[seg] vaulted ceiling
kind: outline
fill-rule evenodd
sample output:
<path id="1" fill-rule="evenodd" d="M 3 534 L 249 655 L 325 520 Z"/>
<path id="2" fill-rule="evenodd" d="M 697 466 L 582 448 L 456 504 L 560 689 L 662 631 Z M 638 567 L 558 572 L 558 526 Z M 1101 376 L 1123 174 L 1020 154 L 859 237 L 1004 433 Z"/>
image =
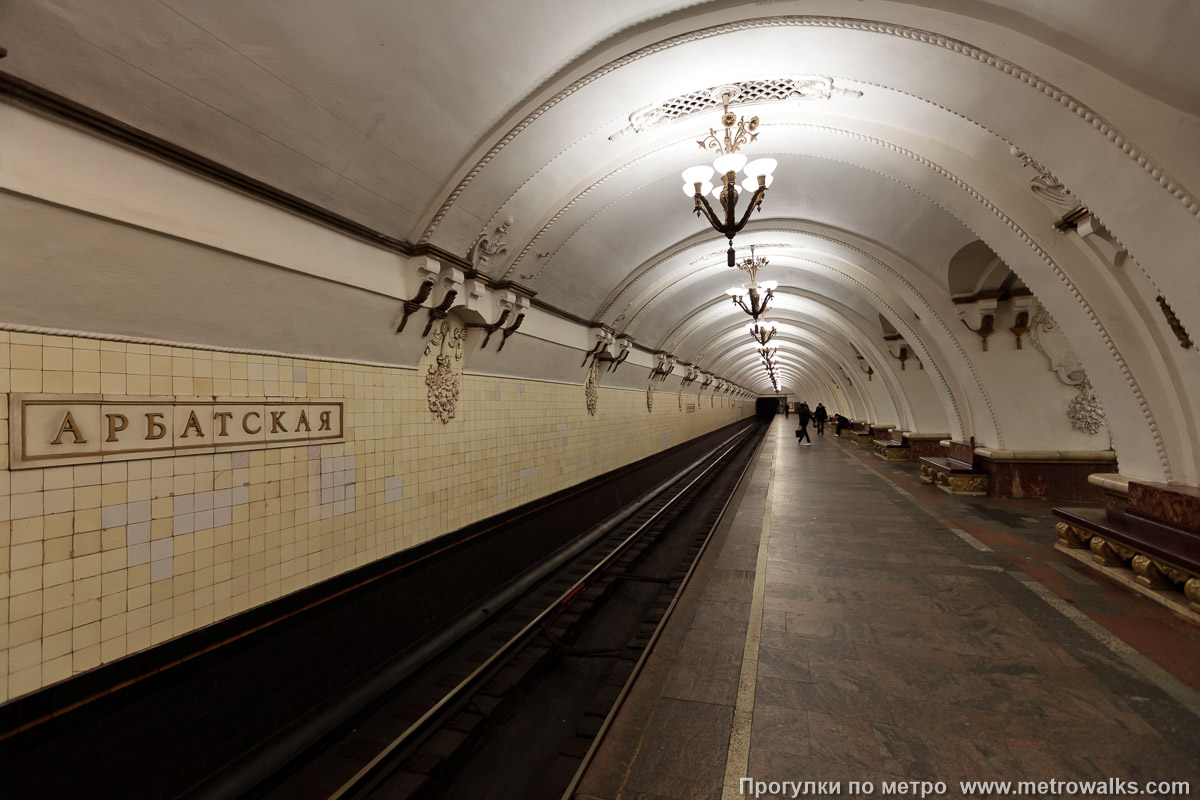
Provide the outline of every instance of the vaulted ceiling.
<path id="1" fill-rule="evenodd" d="M 1191 298 L 1196 288 L 1179 265 L 1198 249 L 1197 202 L 1185 187 L 1200 185 L 1199 4 L 1186 0 L 1148 4 L 1109 0 L 1007 0 L 708 2 L 609 0 L 603 3 L 331 0 L 310 2 L 131 0 L 103 2 L 7 3 L 0 12 L 9 72 L 389 237 L 465 256 L 477 238 L 510 220 L 507 255 L 489 266 L 490 276 L 533 289 L 545 304 L 764 391 L 770 388 L 744 333 L 744 316 L 721 298 L 740 277 L 724 265 L 725 240 L 693 216 L 678 173 L 705 158 L 696 141 L 719 122 L 714 87 L 736 85 L 735 112 L 763 120 L 748 156 L 777 158 L 776 181 L 736 247 L 754 246 L 771 261 L 763 275 L 782 284 L 773 317 L 783 328 L 785 384 L 847 386 L 857 354 L 879 359 L 880 315 L 930 365 L 938 391 L 969 400 L 982 391 L 961 346 L 947 275 L 954 254 L 981 239 L 1053 310 L 1065 329 L 1096 335 L 1095 353 L 1114 339 L 1093 312 L 1070 302 L 1093 277 L 1085 249 L 1053 239 L 1052 222 L 1078 204 L 1086 204 L 1135 257 L 1154 290 Z M 1057 206 L 1029 189 L 1038 177 L 1065 185 L 1070 195 Z M 1127 360 L 1116 359 L 1095 382 L 1129 383 Z M 1200 328 L 1200 302 L 1180 306 L 1183 321 Z M 945 420 L 967 413 L 946 399 Z"/>

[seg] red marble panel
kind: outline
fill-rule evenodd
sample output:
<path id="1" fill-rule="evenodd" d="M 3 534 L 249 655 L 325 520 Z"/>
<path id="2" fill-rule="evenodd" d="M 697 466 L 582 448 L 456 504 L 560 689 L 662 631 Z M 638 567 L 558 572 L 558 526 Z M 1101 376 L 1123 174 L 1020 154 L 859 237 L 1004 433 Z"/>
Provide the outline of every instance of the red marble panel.
<path id="1" fill-rule="evenodd" d="M 942 455 L 943 449 L 938 441 L 934 440 L 910 440 L 906 443 L 910 449 L 909 460 L 918 462 L 921 457 L 934 457 Z"/>
<path id="2" fill-rule="evenodd" d="M 1136 482 L 1130 481 L 1129 486 L 1128 508 L 1150 517 L 1187 528 L 1200 530 L 1200 488 Z"/>
<path id="3" fill-rule="evenodd" d="M 951 441 L 947 450 L 946 456 L 966 463 L 974 464 L 974 446 L 969 443 L 955 441 Z"/>
<path id="4" fill-rule="evenodd" d="M 1030 497 L 1057 502 L 1087 502 L 1102 503 L 1106 500 L 1104 491 L 1088 483 L 1088 474 L 1113 470 L 1111 462 L 1055 462 L 1047 463 L 992 461 L 981 458 L 975 468 L 989 473 L 989 496 L 1004 498 Z"/>

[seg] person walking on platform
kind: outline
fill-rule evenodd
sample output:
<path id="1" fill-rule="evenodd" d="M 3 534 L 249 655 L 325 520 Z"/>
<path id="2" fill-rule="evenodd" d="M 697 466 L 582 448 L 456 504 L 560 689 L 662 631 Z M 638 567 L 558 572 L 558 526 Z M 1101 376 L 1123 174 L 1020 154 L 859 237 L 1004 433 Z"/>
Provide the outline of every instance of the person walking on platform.
<path id="1" fill-rule="evenodd" d="M 815 422 L 815 428 L 818 435 L 823 435 L 823 431 L 824 425 L 828 417 L 828 413 L 822 402 L 818 403 L 818 407 L 813 414 L 813 418 Z"/>
<path id="2" fill-rule="evenodd" d="M 782 403 L 785 414 L 785 418 L 789 417 L 790 403 L 785 399 Z"/>
<path id="3" fill-rule="evenodd" d="M 799 427 L 796 432 L 798 440 L 798 444 L 802 444 L 807 446 L 811 446 L 811 439 L 808 434 L 807 428 L 811 414 L 806 402 L 801 402 L 797 410 Z"/>

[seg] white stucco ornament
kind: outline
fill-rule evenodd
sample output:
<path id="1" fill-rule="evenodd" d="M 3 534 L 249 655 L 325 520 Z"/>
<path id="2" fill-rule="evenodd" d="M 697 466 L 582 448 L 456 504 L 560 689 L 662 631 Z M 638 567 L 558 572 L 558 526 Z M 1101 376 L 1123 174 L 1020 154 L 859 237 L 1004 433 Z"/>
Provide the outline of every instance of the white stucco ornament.
<path id="1" fill-rule="evenodd" d="M 1075 202 L 1071 192 L 1043 165 L 1015 146 L 1011 146 L 1010 153 L 1021 161 L 1022 165 L 1033 169 L 1037 174 L 1030 179 L 1030 190 L 1040 198 L 1059 206 L 1073 206 Z"/>
<path id="2" fill-rule="evenodd" d="M 427 388 L 427 401 L 430 411 L 444 424 L 448 424 L 456 413 L 461 381 L 464 353 L 463 347 L 468 329 L 455 315 L 442 322 L 432 334 L 424 353 L 424 360 L 427 365 L 425 381 Z"/>
<path id="3" fill-rule="evenodd" d="M 1105 424 L 1105 420 L 1102 407 L 1089 381 L 1085 379 L 1079 386 L 1080 391 L 1069 403 L 1067 415 L 1075 429 L 1090 434 L 1097 434 Z"/>
<path id="4" fill-rule="evenodd" d="M 513 218 L 508 216 L 490 235 L 486 231 L 480 233 L 468 253 L 467 257 L 477 271 L 487 272 L 492 268 L 498 268 L 504 260 L 508 252 L 507 235 L 513 223 Z"/>
<path id="5" fill-rule="evenodd" d="M 1087 377 L 1082 364 L 1059 327 L 1044 307 L 1039 305 L 1029 324 L 1029 337 L 1034 348 L 1048 360 L 1050 368 L 1065 385 L 1077 386 L 1086 381 Z"/>
<path id="6" fill-rule="evenodd" d="M 597 411 L 598 399 L 599 361 L 593 361 L 589 369 L 588 376 L 584 386 L 586 406 L 589 414 L 594 417 Z"/>

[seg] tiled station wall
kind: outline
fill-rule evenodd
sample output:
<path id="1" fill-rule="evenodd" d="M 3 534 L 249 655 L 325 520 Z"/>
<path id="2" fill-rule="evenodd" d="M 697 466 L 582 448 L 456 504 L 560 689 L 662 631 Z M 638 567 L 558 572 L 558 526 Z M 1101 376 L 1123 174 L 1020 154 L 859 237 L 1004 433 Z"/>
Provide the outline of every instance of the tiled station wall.
<path id="1" fill-rule="evenodd" d="M 587 414 L 583 386 L 464 375 L 455 419 L 444 425 L 428 411 L 423 376 L 407 369 L 0 331 L 0 702 L 22 695 L 647 456 L 753 414 L 753 402 L 685 393 L 696 410 L 680 411 L 675 393 L 658 393 L 650 413 L 643 392 L 600 388 L 597 415 Z M 130 396 L 316 398 L 345 400 L 346 442 L 9 471 L 8 392 L 28 392 Z"/>

